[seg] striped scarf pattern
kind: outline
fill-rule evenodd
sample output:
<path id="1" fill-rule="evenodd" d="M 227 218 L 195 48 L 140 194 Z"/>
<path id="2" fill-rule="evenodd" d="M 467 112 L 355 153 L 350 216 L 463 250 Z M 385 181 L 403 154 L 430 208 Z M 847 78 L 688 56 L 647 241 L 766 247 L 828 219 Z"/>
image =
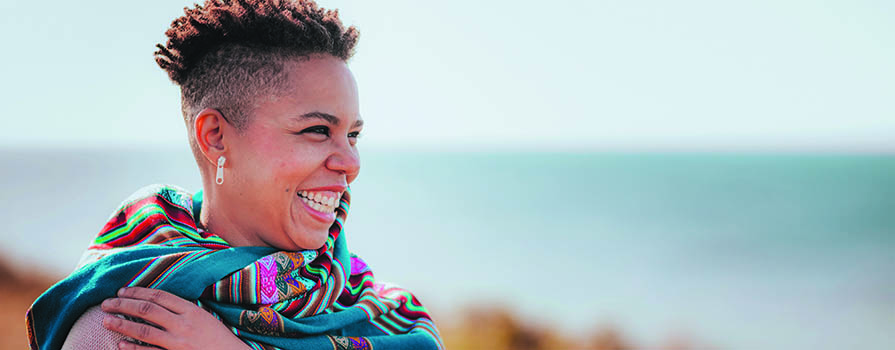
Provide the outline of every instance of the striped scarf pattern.
<path id="1" fill-rule="evenodd" d="M 444 349 L 438 330 L 427 310 L 412 293 L 397 286 L 377 282 L 370 267 L 358 255 L 348 252 L 343 228 L 350 201 L 350 188 L 343 195 L 336 213 L 336 219 L 323 246 L 317 250 L 285 251 L 270 250 L 258 254 L 254 261 L 201 288 L 197 303 L 225 324 L 253 349 L 278 349 L 284 347 L 320 345 L 336 350 L 350 349 L 397 348 L 412 344 L 409 348 Z M 141 189 L 124 201 L 111 217 L 82 258 L 80 269 L 89 268 L 106 259 L 137 248 L 152 247 L 178 248 L 173 252 L 149 258 L 131 271 L 132 276 L 120 286 L 135 286 L 164 289 L 183 288 L 184 275 L 203 274 L 192 267 L 204 262 L 225 259 L 219 254 L 232 254 L 235 249 L 220 237 L 198 227 L 196 220 L 201 209 L 201 197 L 199 193 L 194 197 L 182 189 L 168 185 L 153 185 Z M 29 309 L 29 335 L 32 339 L 32 349 L 38 349 L 32 330 L 32 315 Z M 327 322 L 318 322 L 325 317 Z"/>

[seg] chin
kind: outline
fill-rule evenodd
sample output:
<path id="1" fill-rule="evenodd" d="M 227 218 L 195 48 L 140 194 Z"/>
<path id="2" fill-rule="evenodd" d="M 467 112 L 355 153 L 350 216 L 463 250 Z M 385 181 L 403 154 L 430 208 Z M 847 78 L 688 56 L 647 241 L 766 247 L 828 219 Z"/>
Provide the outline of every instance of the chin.
<path id="1" fill-rule="evenodd" d="M 306 249 L 316 250 L 324 245 L 328 236 L 328 229 L 322 232 L 309 232 L 301 233 L 301 237 L 296 237 L 293 241 L 296 248 L 298 248 L 294 250 L 308 250 Z"/>

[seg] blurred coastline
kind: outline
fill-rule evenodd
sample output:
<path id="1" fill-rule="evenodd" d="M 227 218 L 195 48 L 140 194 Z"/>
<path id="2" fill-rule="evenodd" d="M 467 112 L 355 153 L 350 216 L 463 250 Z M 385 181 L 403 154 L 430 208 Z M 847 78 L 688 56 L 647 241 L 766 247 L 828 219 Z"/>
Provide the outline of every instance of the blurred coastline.
<path id="1" fill-rule="evenodd" d="M 367 152 L 360 178 L 352 186 L 352 207 L 346 226 L 350 247 L 370 263 L 378 279 L 395 282 L 415 292 L 432 312 L 450 349 L 698 349 L 891 348 L 895 328 L 895 206 L 895 156 L 838 154 L 451 153 Z M 24 311 L 41 291 L 73 269 L 83 249 L 120 201 L 138 188 L 153 183 L 173 183 L 193 192 L 199 188 L 198 175 L 189 153 L 179 150 L 75 150 L 0 149 L 1 218 L 5 223 L 2 274 L 5 307 L 3 344 L 16 349 L 25 347 Z"/>
<path id="2" fill-rule="evenodd" d="M 366 123 L 359 146 L 363 167 L 352 187 L 352 207 L 345 225 L 351 251 L 363 257 L 381 281 L 393 282 L 413 291 L 432 313 L 449 349 L 677 349 L 786 350 L 895 349 L 895 63 L 895 1 L 563 1 L 546 3 L 510 1 L 397 1 L 317 0 L 323 8 L 337 9 L 344 24 L 358 27 L 362 35 L 348 64 L 357 82 L 357 99 Z M 82 252 L 121 200 L 143 186 L 164 182 L 195 193 L 202 186 L 185 135 L 180 90 L 151 57 L 173 20 L 197 0 L 151 1 L 3 1 L 0 28 L 5 28 L 0 111 L 0 266 L 0 348 L 25 349 L 24 311 L 39 293 L 73 270 Z"/>

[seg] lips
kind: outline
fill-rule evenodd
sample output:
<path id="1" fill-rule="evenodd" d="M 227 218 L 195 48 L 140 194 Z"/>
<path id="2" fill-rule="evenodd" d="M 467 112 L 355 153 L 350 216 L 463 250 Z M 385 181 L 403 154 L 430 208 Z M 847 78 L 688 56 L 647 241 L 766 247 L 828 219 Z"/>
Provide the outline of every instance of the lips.
<path id="1" fill-rule="evenodd" d="M 344 188 L 337 186 L 330 186 L 298 191 L 296 194 L 299 198 L 304 208 L 308 213 L 312 217 L 323 223 L 331 224 L 336 218 L 335 209 L 339 207 L 341 198 Z"/>

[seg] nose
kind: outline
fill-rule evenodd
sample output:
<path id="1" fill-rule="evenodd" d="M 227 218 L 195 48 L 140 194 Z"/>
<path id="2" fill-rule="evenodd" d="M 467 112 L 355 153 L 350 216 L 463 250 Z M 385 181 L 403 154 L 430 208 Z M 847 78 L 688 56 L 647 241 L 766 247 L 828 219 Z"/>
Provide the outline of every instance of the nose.
<path id="1" fill-rule="evenodd" d="M 331 170 L 342 173 L 346 175 L 348 183 L 352 182 L 354 178 L 358 175 L 360 167 L 360 162 L 359 155 L 356 148 L 346 144 L 342 147 L 338 147 L 326 160 L 326 167 Z"/>

